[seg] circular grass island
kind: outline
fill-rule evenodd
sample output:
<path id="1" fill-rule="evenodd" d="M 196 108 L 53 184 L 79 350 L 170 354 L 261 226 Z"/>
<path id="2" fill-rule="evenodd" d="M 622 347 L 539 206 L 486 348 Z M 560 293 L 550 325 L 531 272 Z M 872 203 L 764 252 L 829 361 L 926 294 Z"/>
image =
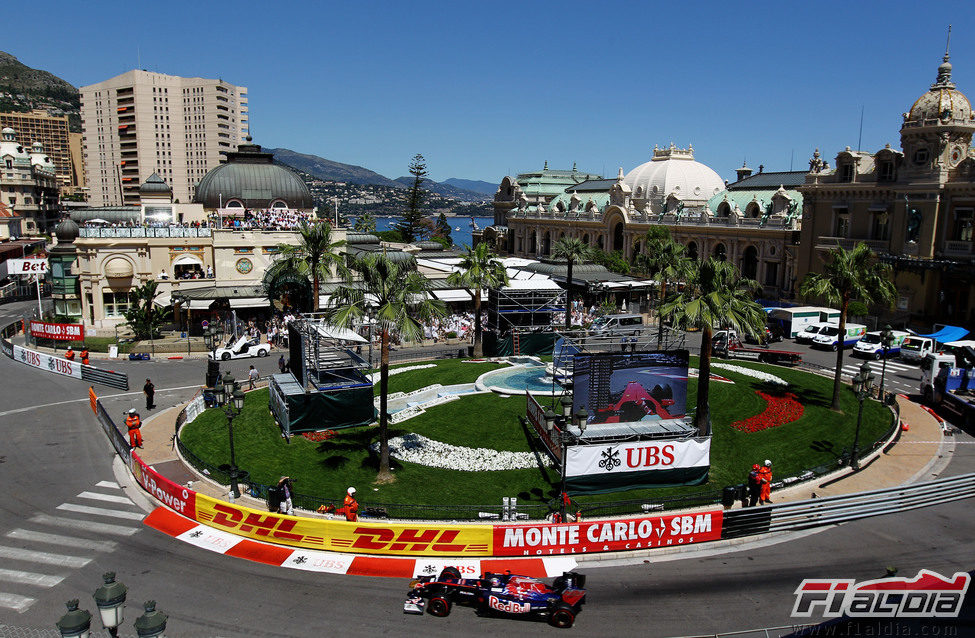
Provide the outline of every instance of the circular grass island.
<path id="1" fill-rule="evenodd" d="M 492 392 L 460 395 L 453 401 L 428 407 L 424 413 L 389 427 L 395 483 L 373 485 L 378 469 L 378 428 L 374 426 L 337 431 L 331 438 L 298 435 L 286 442 L 269 412 L 267 389 L 248 392 L 242 414 L 234 419 L 236 461 L 253 484 L 274 485 L 283 474 L 295 478 L 296 506 L 313 509 L 321 502 L 340 501 L 348 486 L 356 486 L 361 507 L 378 506 L 396 518 L 477 518 L 479 511 L 498 512 L 502 497 L 518 497 L 519 510 L 542 516 L 558 492 L 560 475 L 523 421 L 526 409 L 524 396 L 505 397 Z M 710 402 L 713 432 L 709 478 L 705 484 L 574 496 L 584 513 L 617 513 L 614 504 L 625 500 L 630 505 L 617 511 L 634 511 L 633 503 L 712 502 L 723 487 L 743 483 L 752 464 L 773 460 L 774 480 L 799 475 L 812 468 L 835 467 L 852 449 L 858 404 L 848 385 L 841 390 L 842 414 L 830 410 L 833 379 L 790 368 L 719 360 L 713 362 Z M 228 421 L 221 410 L 208 409 L 180 430 L 180 444 L 205 466 L 226 468 L 229 461 Z M 389 392 L 406 392 L 437 384 L 472 384 L 480 375 L 504 364 L 445 360 L 389 377 Z M 893 423 L 892 411 L 875 400 L 864 402 L 859 445 L 862 454 L 889 431 Z M 687 407 L 692 410 L 696 400 L 696 377 L 688 382 Z M 419 450 L 398 451 L 401 437 L 424 444 Z M 450 467 L 503 467 L 507 469 L 450 469 Z M 697 357 L 691 357 L 691 368 L 697 367 Z M 544 406 L 551 399 L 539 398 Z"/>

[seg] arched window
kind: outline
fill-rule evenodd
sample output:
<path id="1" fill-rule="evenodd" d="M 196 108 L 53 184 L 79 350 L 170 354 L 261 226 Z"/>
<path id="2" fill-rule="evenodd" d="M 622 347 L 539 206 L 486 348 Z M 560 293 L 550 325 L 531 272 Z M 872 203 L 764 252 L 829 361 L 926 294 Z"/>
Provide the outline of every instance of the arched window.
<path id="1" fill-rule="evenodd" d="M 543 242 L 542 253 L 545 255 L 549 255 L 551 252 L 551 236 L 549 231 L 546 231 L 543 236 Z"/>
<path id="2" fill-rule="evenodd" d="M 537 236 L 535 232 L 530 232 L 530 241 L 529 243 L 530 247 L 528 252 L 533 255 L 537 253 Z"/>
<path id="3" fill-rule="evenodd" d="M 623 222 L 619 222 L 614 226 L 613 233 L 613 240 L 612 244 L 613 250 L 623 250 L 624 236 L 624 226 Z"/>
<path id="4" fill-rule="evenodd" d="M 692 241 L 687 244 L 687 256 L 693 260 L 697 260 L 698 256 L 698 247 L 696 243 Z"/>
<path id="5" fill-rule="evenodd" d="M 284 201 L 280 199 L 273 201 L 270 208 L 275 209 L 287 209 L 289 208 L 288 204 Z"/>
<path id="6" fill-rule="evenodd" d="M 731 213 L 731 207 L 727 202 L 723 202 L 718 206 L 717 213 L 718 218 L 728 218 Z"/>
<path id="7" fill-rule="evenodd" d="M 757 203 L 753 202 L 747 206 L 746 213 L 747 217 L 752 218 L 758 218 L 761 213 L 761 208 Z"/>
<path id="8" fill-rule="evenodd" d="M 757 279 L 758 261 L 758 250 L 753 246 L 748 246 L 744 252 L 742 264 L 742 273 L 745 278 L 752 279 Z"/>
<path id="9" fill-rule="evenodd" d="M 713 251 L 713 257 L 719 261 L 727 261 L 727 251 L 725 245 L 722 243 L 718 243 L 715 247 Z"/>
<path id="10" fill-rule="evenodd" d="M 586 245 L 589 245 L 590 243 L 590 238 L 588 234 L 588 233 L 583 235 L 582 240 Z"/>
<path id="11" fill-rule="evenodd" d="M 605 249 L 604 248 L 604 238 L 601 234 L 597 239 L 597 247 L 601 250 Z"/>
<path id="12" fill-rule="evenodd" d="M 231 208 L 240 209 L 244 208 L 243 203 L 238 200 L 230 200 L 225 204 L 225 208 Z"/>

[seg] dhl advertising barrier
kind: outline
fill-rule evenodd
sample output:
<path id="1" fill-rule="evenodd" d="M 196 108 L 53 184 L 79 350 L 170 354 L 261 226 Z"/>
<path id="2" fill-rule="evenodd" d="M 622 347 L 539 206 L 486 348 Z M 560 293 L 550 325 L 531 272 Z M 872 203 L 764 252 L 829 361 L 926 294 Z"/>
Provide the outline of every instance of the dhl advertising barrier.
<path id="1" fill-rule="evenodd" d="M 371 554 L 441 556 L 490 556 L 492 549 L 492 527 L 487 525 L 365 523 L 305 518 L 262 511 L 214 499 L 202 494 L 196 494 L 196 520 L 214 528 L 254 539 L 310 549 Z"/>

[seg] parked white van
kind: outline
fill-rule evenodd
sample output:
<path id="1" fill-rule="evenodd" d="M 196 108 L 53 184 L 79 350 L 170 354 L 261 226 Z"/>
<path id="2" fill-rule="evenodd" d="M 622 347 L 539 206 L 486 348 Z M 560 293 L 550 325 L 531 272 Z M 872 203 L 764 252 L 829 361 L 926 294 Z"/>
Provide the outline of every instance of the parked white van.
<path id="1" fill-rule="evenodd" d="M 599 317 L 595 320 L 591 328 L 592 332 L 599 334 L 636 334 L 642 331 L 644 324 L 642 315 L 638 314 L 613 314 Z"/>
<path id="2" fill-rule="evenodd" d="M 882 331 L 874 331 L 866 334 L 856 343 L 852 354 L 859 356 L 874 358 L 878 360 L 884 357 L 884 348 L 882 342 Z M 891 331 L 892 336 L 892 340 L 890 345 L 886 352 L 887 356 L 898 355 L 901 351 L 902 344 L 911 334 L 904 331 Z"/>
<path id="3" fill-rule="evenodd" d="M 840 335 L 838 325 L 833 325 L 823 328 L 813 340 L 812 345 L 817 348 L 831 349 L 835 351 L 840 347 L 846 348 L 855 345 L 866 333 L 866 326 L 862 324 L 846 323 L 844 329 L 844 334 Z"/>
<path id="4" fill-rule="evenodd" d="M 795 335 L 795 341 L 798 343 L 811 343 L 818 334 L 825 328 L 829 326 L 838 326 L 838 322 L 817 322 L 808 325 Z"/>

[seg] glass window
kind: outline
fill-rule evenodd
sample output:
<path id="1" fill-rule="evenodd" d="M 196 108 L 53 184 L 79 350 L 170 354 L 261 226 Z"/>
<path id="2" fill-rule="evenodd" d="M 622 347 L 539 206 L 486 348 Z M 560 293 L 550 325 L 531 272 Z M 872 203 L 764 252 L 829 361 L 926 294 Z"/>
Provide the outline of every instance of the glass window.
<path id="1" fill-rule="evenodd" d="M 952 239 L 958 241 L 972 241 L 973 233 L 973 209 L 955 209 Z"/>
<path id="2" fill-rule="evenodd" d="M 837 209 L 835 215 L 833 236 L 844 238 L 848 236 L 849 230 L 849 217 L 847 209 Z"/>
<path id="3" fill-rule="evenodd" d="M 130 308 L 129 296 L 127 292 L 119 292 L 107 291 L 103 293 L 104 313 L 106 317 L 124 317 L 124 313 Z"/>
<path id="4" fill-rule="evenodd" d="M 885 212 L 881 212 L 873 214 L 871 234 L 871 237 L 876 240 L 885 240 L 889 239 L 889 233 L 888 214 Z"/>

